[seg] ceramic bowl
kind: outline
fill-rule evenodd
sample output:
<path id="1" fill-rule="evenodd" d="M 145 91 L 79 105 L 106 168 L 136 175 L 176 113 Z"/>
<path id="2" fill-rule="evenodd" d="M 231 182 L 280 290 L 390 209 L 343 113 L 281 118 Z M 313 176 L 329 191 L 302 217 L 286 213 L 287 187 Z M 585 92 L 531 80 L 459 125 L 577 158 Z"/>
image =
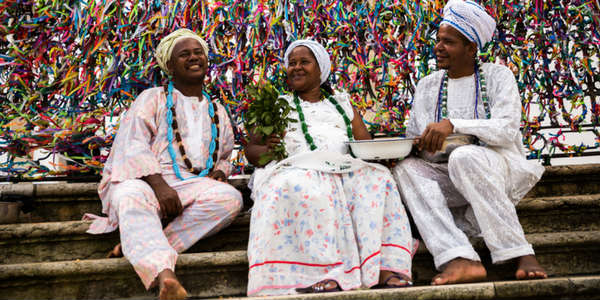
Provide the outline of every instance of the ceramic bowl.
<path id="1" fill-rule="evenodd" d="M 392 138 L 378 138 L 371 140 L 359 140 L 347 142 L 350 146 L 352 151 L 357 158 L 368 160 L 395 159 L 401 159 L 405 157 L 410 153 L 414 139 L 410 138 L 390 137 Z"/>
<path id="2" fill-rule="evenodd" d="M 428 161 L 438 163 L 447 162 L 452 151 L 461 146 L 472 144 L 477 144 L 477 139 L 474 135 L 456 134 L 452 134 L 447 137 L 442 146 L 442 149 L 434 153 L 430 153 L 426 151 L 420 151 L 419 154 L 420 157 Z"/>

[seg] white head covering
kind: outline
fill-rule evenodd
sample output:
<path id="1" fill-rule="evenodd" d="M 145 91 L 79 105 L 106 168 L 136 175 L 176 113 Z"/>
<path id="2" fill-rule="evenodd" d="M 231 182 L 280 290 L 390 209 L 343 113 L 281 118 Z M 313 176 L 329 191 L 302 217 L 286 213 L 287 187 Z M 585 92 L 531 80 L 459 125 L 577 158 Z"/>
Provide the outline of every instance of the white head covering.
<path id="1" fill-rule="evenodd" d="M 167 63 L 171 58 L 172 52 L 174 47 L 178 42 L 188 38 L 196 39 L 201 45 L 204 51 L 204 53 L 208 58 L 208 46 L 205 40 L 204 40 L 198 35 L 194 32 L 186 28 L 182 28 L 172 32 L 161 40 L 155 51 L 155 57 L 161 69 L 167 74 L 171 75 L 167 67 Z"/>
<path id="2" fill-rule="evenodd" d="M 330 74 L 331 70 L 331 63 L 329 54 L 325 48 L 320 44 L 314 41 L 310 40 L 297 40 L 292 43 L 289 46 L 286 50 L 284 56 L 284 63 L 286 70 L 289 65 L 289 56 L 294 48 L 300 46 L 304 46 L 310 49 L 316 59 L 320 69 L 320 83 L 323 84 L 327 79 Z"/>
<path id="3" fill-rule="evenodd" d="M 453 27 L 459 31 L 468 39 L 472 42 L 475 42 L 481 50 L 492 39 L 496 26 L 496 22 L 480 5 L 473 1 L 454 0 L 450 0 L 444 8 L 444 16 L 440 25 L 447 24 Z"/>

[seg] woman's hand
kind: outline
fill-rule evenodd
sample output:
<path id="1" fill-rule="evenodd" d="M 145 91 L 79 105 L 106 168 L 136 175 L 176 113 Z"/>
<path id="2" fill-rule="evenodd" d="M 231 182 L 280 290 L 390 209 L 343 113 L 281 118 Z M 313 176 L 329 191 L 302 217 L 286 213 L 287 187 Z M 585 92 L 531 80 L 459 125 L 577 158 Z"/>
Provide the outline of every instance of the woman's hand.
<path id="1" fill-rule="evenodd" d="M 270 135 L 263 140 L 261 135 L 255 134 L 252 129 L 248 130 L 249 141 L 245 148 L 246 157 L 251 164 L 258 167 L 262 167 L 264 165 L 259 163 L 260 157 L 265 153 L 272 151 L 283 139 L 286 133 L 285 131 L 281 136 L 274 134 Z"/>
<path id="2" fill-rule="evenodd" d="M 271 150 L 276 146 L 281 143 L 282 140 L 285 135 L 285 131 L 283 135 L 283 136 L 279 137 L 281 136 L 274 134 L 269 135 L 265 140 L 265 144 L 269 150 Z"/>
<path id="3" fill-rule="evenodd" d="M 367 129 L 365 124 L 361 115 L 355 107 L 352 107 L 354 113 L 354 117 L 352 121 L 351 120 L 352 132 L 355 140 L 368 140 L 372 139 L 372 137 Z"/>
<path id="4" fill-rule="evenodd" d="M 145 181 L 150 185 L 154 192 L 159 204 L 163 219 L 164 218 L 172 219 L 178 216 L 183 212 L 183 208 L 179 197 L 176 191 L 166 183 L 160 174 L 155 174 L 147 176 L 140 178 Z"/>
<path id="5" fill-rule="evenodd" d="M 219 170 L 212 170 L 208 175 L 209 178 L 222 182 L 226 182 L 227 179 L 225 174 L 223 171 Z"/>

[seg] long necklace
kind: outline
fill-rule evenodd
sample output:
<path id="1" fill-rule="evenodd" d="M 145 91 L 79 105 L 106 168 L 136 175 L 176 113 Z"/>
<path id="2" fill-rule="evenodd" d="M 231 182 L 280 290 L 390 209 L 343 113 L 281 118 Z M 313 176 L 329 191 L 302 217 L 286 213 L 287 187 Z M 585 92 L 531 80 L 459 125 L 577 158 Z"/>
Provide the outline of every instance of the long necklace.
<path id="1" fill-rule="evenodd" d="M 480 89 L 481 91 L 481 101 L 483 104 L 487 119 L 491 118 L 489 103 L 487 92 L 486 82 L 481 65 L 476 63 L 475 68 L 475 99 L 474 118 L 479 120 L 479 117 L 477 109 L 479 101 L 480 95 Z M 436 122 L 439 122 L 443 119 L 447 118 L 448 109 L 447 108 L 447 100 L 448 77 L 447 72 L 444 72 L 440 85 L 438 97 L 438 101 L 436 109 Z"/>
<path id="2" fill-rule="evenodd" d="M 218 149 L 218 116 L 215 114 L 214 105 L 206 96 L 208 103 L 208 110 L 211 121 L 211 141 L 209 147 L 209 154 L 205 165 L 205 169 L 201 171 L 197 168 L 193 168 L 193 166 L 186 154 L 178 128 L 178 124 L 176 118 L 176 111 L 173 102 L 173 83 L 169 82 L 167 95 L 166 108 L 167 108 L 166 117 L 168 126 L 167 129 L 168 151 L 172 160 L 173 169 L 176 175 L 180 180 L 184 180 L 206 176 L 212 169 L 217 158 L 217 153 L 214 149 Z M 176 154 L 173 145 L 173 136 L 175 136 L 180 153 L 187 167 L 189 172 L 198 175 L 187 178 L 183 178 L 178 165 L 176 162 Z"/>
<path id="3" fill-rule="evenodd" d="M 309 145 L 311 152 L 317 149 L 316 145 L 314 144 L 314 140 L 312 136 L 308 133 L 308 129 L 300 102 L 297 94 L 295 93 L 293 98 L 299 117 L 301 124 L 301 128 L 306 140 Z M 347 134 L 350 141 L 353 141 L 353 136 L 352 132 L 351 121 L 348 117 L 343 109 L 337 101 L 330 95 L 323 90 L 321 90 L 321 94 L 327 95 L 327 99 L 334 105 L 336 109 L 342 116 L 346 125 L 347 130 Z"/>

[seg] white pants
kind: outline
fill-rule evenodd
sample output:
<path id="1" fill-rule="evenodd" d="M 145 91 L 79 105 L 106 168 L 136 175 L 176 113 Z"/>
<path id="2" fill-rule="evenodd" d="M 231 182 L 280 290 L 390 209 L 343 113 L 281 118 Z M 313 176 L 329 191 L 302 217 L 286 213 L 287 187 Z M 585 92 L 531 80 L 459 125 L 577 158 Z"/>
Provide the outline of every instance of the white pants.
<path id="1" fill-rule="evenodd" d="M 396 166 L 393 171 L 399 185 L 399 189 L 410 212 L 428 249 L 433 256 L 436 268 L 440 269 L 445 263 L 460 257 L 476 261 L 481 261 L 469 241 L 467 235 L 481 235 L 490 251 L 493 262 L 498 263 L 521 256 L 534 254 L 532 246 L 527 242 L 517 216 L 515 206 L 508 197 L 506 180 L 508 175 L 506 163 L 498 153 L 485 147 L 472 145 L 456 148 L 451 154 L 447 164 L 431 163 L 418 158 L 407 158 Z"/>
<path id="2" fill-rule="evenodd" d="M 176 190 L 184 209 L 181 215 L 177 216 L 163 229 L 160 216 L 162 215 L 158 201 L 150 185 L 139 179 L 134 179 L 111 184 L 106 194 L 109 202 L 108 218 L 91 215 L 87 215 L 83 218 L 95 220 L 90 229 L 89 233 L 98 233 L 111 231 L 112 227 L 105 224 L 114 224 L 118 220 L 122 250 L 125 257 L 131 263 L 147 289 L 151 286 L 158 274 L 165 269 L 174 271 L 178 254 L 193 246 L 199 239 L 212 235 L 231 223 L 240 211 L 242 207 L 242 194 L 231 185 L 205 177 L 181 181 L 173 175 L 162 175 L 168 184 Z"/>

